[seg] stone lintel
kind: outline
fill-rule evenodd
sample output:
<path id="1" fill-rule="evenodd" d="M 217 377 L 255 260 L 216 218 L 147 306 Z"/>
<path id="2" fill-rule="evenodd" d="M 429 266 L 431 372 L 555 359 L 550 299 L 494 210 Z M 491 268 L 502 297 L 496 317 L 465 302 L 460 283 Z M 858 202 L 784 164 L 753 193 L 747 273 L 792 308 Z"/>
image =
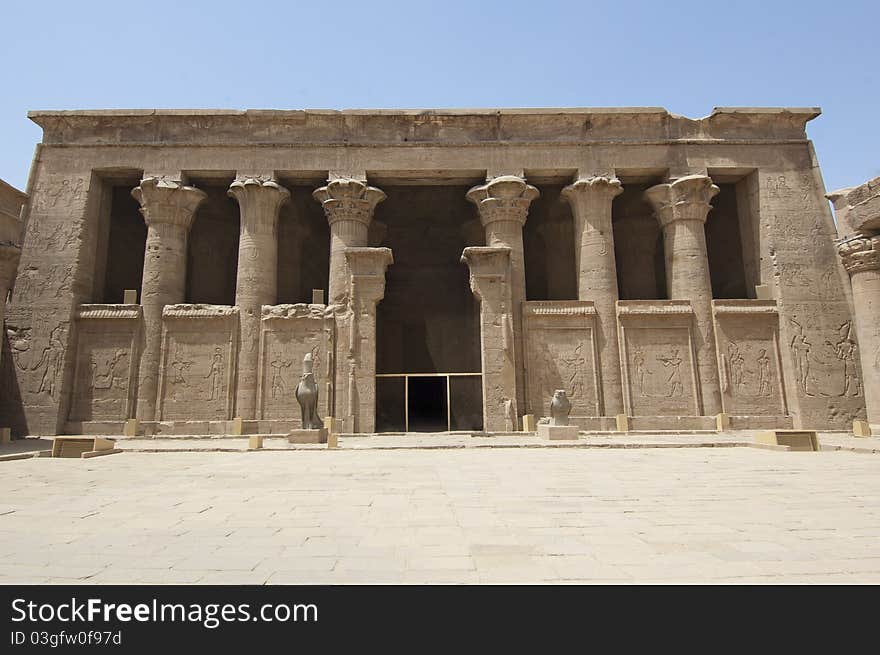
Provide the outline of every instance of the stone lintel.
<path id="1" fill-rule="evenodd" d="M 162 314 L 164 319 L 200 318 L 207 319 L 229 319 L 238 316 L 240 310 L 237 306 L 202 304 L 181 304 L 164 305 Z"/>
<path id="2" fill-rule="evenodd" d="M 140 319 L 142 315 L 142 307 L 138 304 L 81 304 L 77 309 L 75 316 L 76 320 L 93 320 L 97 319 L 110 320 L 131 320 Z"/>
<path id="3" fill-rule="evenodd" d="M 716 299 L 712 301 L 715 314 L 759 314 L 778 315 L 778 309 L 777 302 L 773 300 L 737 299 Z"/>
<path id="4" fill-rule="evenodd" d="M 629 315 L 693 315 L 693 309 L 689 300 L 627 300 L 625 301 L 617 301 L 617 312 L 618 316 Z"/>
<path id="5" fill-rule="evenodd" d="M 44 129 L 43 143 L 92 145 L 196 143 L 285 144 L 319 143 L 348 146 L 353 144 L 410 146 L 425 143 L 444 145 L 509 142 L 524 143 L 587 143 L 601 141 L 699 141 L 725 139 L 776 141 L 806 140 L 805 123 L 819 115 L 819 108 L 716 108 L 709 116 L 694 119 L 672 114 L 662 107 L 623 107 L 619 108 L 451 109 L 347 110 L 127 110 L 31 111 L 27 116 Z"/>

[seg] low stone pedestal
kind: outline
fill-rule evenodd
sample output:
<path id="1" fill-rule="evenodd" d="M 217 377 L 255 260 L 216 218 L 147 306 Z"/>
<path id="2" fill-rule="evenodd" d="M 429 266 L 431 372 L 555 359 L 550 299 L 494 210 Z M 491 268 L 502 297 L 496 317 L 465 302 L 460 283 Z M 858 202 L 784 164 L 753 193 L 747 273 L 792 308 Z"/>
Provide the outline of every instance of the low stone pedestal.
<path id="1" fill-rule="evenodd" d="M 302 429 L 290 431 L 287 435 L 288 442 L 292 444 L 327 443 L 328 436 L 328 432 L 326 428 L 318 429 Z"/>
<path id="2" fill-rule="evenodd" d="M 550 440 L 576 440 L 578 437 L 578 428 L 576 425 L 560 426 L 554 426 L 547 424 L 538 424 L 537 429 L 537 434 L 540 438 Z"/>
<path id="3" fill-rule="evenodd" d="M 536 419 L 534 414 L 527 414 L 522 416 L 522 432 L 534 432 L 536 429 Z"/>
<path id="4" fill-rule="evenodd" d="M 859 437 L 872 437 L 872 429 L 870 425 L 867 421 L 861 420 L 853 420 L 853 432 L 854 436 Z"/>
<path id="5" fill-rule="evenodd" d="M 251 435 L 249 438 L 248 450 L 258 450 L 263 448 L 263 435 Z"/>
<path id="6" fill-rule="evenodd" d="M 772 430 L 759 432 L 755 437 L 755 441 L 760 444 L 764 444 L 788 446 L 791 451 L 820 451 L 817 433 L 815 431 L 803 430 Z"/>

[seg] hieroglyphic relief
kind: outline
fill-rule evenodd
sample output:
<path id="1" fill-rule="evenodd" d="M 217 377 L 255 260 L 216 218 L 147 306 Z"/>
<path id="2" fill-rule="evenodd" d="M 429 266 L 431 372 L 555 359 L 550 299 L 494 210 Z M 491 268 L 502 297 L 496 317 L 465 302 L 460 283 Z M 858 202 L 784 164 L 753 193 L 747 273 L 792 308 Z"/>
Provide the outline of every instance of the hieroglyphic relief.
<path id="1" fill-rule="evenodd" d="M 802 395 L 810 397 L 820 396 L 829 398 L 836 397 L 860 397 L 862 393 L 861 381 L 858 367 L 858 349 L 852 321 L 848 320 L 838 325 L 836 329 L 826 330 L 824 334 L 813 329 L 809 320 L 793 316 L 788 319 L 792 330 L 789 347 L 794 364 L 797 386 Z"/>
<path id="2" fill-rule="evenodd" d="M 77 313 L 77 340 L 73 390 L 69 416 L 69 421 L 112 420 L 123 420 L 132 416 L 134 397 L 134 379 L 137 342 L 140 326 L 141 312 L 139 306 L 101 305 L 81 305 Z"/>
<path id="3" fill-rule="evenodd" d="M 162 363 L 160 371 L 158 412 L 159 420 L 228 420 L 232 418 L 234 400 L 233 385 L 236 351 L 236 331 L 238 327 L 238 308 L 215 305 L 166 305 L 163 312 Z"/>
<path id="4" fill-rule="evenodd" d="M 778 318 L 776 301 L 736 300 L 717 300 L 713 302 L 715 313 L 717 346 L 724 408 L 727 413 L 733 415 L 786 415 L 787 411 L 779 352 Z"/>
<path id="5" fill-rule="evenodd" d="M 571 416 L 576 417 L 596 416 L 601 415 L 599 399 L 598 370 L 594 339 L 595 310 L 591 301 L 536 301 L 524 303 L 523 318 L 525 333 L 527 388 L 530 412 L 543 417 L 549 417 L 549 405 L 556 389 L 564 389 L 572 405 Z"/>
<path id="6" fill-rule="evenodd" d="M 63 373 L 67 334 L 69 323 L 66 321 L 51 325 L 40 323 L 30 327 L 19 327 L 13 319 L 7 322 L 7 330 L 13 362 L 18 372 L 25 375 L 19 377 L 24 384 L 22 391 L 37 396 L 43 396 L 51 402 L 58 401 Z M 33 348 L 34 343 L 43 343 L 43 348 Z"/>
<path id="7" fill-rule="evenodd" d="M 689 302 L 683 301 L 659 301 L 619 301 L 617 305 L 621 339 L 621 356 L 624 368 L 624 392 L 626 411 L 630 416 L 695 416 L 701 414 L 701 407 L 693 342 L 693 313 Z"/>
<path id="8" fill-rule="evenodd" d="M 311 352 L 315 380 L 318 385 L 318 413 L 323 416 L 331 415 L 328 382 L 333 379 L 332 362 L 331 358 L 334 345 L 334 314 L 323 305 L 294 304 L 288 305 L 263 306 L 260 341 L 261 352 L 258 382 L 258 417 L 262 419 L 275 419 L 301 421 L 301 412 L 293 394 L 302 374 L 302 363 L 305 355 Z"/>

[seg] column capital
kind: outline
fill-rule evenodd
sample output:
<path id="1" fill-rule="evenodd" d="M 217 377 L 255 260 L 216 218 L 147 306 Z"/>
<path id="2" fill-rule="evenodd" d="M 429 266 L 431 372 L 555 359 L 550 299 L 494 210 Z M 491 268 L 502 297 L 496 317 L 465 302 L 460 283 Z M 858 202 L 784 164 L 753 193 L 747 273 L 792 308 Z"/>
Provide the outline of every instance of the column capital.
<path id="1" fill-rule="evenodd" d="M 239 204 L 243 228 L 246 226 L 251 229 L 274 231 L 277 224 L 278 213 L 283 204 L 288 201 L 291 195 L 289 191 L 270 178 L 252 177 L 239 177 L 230 185 L 227 195 L 236 199 Z"/>
<path id="2" fill-rule="evenodd" d="M 191 226 L 195 211 L 207 196 L 204 192 L 194 187 L 185 185 L 181 182 L 167 177 L 148 177 L 141 180 L 140 185 L 132 190 L 132 195 L 140 205 L 140 210 L 147 225 L 162 224 L 176 225 L 188 230 Z"/>
<path id="3" fill-rule="evenodd" d="M 511 248 L 504 246 L 473 246 L 464 248 L 460 261 L 469 266 L 469 281 L 471 290 L 479 299 L 483 300 L 492 282 L 508 282 L 510 271 Z"/>
<path id="4" fill-rule="evenodd" d="M 563 188 L 562 195 L 575 209 L 579 203 L 579 199 L 585 197 L 594 198 L 598 198 L 608 202 L 623 192 L 622 184 L 616 177 L 596 176 L 579 178 L 573 183 Z"/>
<path id="5" fill-rule="evenodd" d="M 376 187 L 369 186 L 366 182 L 349 178 L 339 178 L 329 181 L 327 185 L 315 190 L 312 195 L 317 201 L 321 203 L 329 224 L 332 225 L 339 221 L 356 221 L 368 226 L 371 221 L 375 207 L 387 197 L 385 193 Z"/>
<path id="6" fill-rule="evenodd" d="M 674 221 L 685 220 L 693 220 L 704 222 L 711 208 L 710 200 L 721 191 L 708 176 L 699 174 L 680 177 L 667 183 L 656 185 L 646 190 L 644 196 L 647 202 L 651 205 L 662 228 Z"/>
<path id="7" fill-rule="evenodd" d="M 867 270 L 880 270 L 880 235 L 872 236 L 857 234 L 838 241 L 838 252 L 845 268 L 850 275 Z"/>
<path id="8" fill-rule="evenodd" d="M 497 221 L 511 221 L 524 225 L 526 221 L 530 203 L 541 195 L 537 188 L 529 184 L 521 177 L 510 175 L 506 175 L 493 179 L 485 184 L 472 187 L 467 193 L 465 198 L 476 205 L 481 221 L 484 226 Z"/>

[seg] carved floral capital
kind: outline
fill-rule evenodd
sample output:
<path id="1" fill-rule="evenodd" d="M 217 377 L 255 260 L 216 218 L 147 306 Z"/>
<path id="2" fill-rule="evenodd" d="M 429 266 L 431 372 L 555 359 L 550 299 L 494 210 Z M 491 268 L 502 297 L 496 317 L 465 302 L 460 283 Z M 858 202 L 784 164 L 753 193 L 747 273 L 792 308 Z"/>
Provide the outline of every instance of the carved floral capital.
<path id="1" fill-rule="evenodd" d="M 573 206 L 576 210 L 582 201 L 599 201 L 609 203 L 617 196 L 623 192 L 622 184 L 618 179 L 601 176 L 586 178 L 580 178 L 573 183 L 563 188 L 561 195 Z"/>
<path id="2" fill-rule="evenodd" d="M 880 235 L 874 236 L 859 235 L 847 238 L 838 242 L 838 252 L 845 268 L 849 274 L 870 270 L 880 270 Z"/>
<path id="3" fill-rule="evenodd" d="M 132 195 L 140 205 L 140 210 L 148 226 L 155 224 L 169 224 L 178 226 L 188 230 L 191 226 L 195 212 L 206 197 L 206 193 L 192 186 L 187 186 L 178 181 L 167 178 L 150 177 L 141 180 L 140 185 L 132 190 Z"/>
<path id="4" fill-rule="evenodd" d="M 329 224 L 332 225 L 339 221 L 357 221 L 369 226 L 376 206 L 386 198 L 386 194 L 379 189 L 368 185 L 364 182 L 353 179 L 340 178 L 332 180 L 326 185 L 314 191 L 312 196 L 321 203 Z"/>
<path id="5" fill-rule="evenodd" d="M 486 184 L 473 187 L 466 193 L 466 198 L 477 206 L 481 222 L 484 226 L 497 221 L 513 221 L 523 225 L 526 221 L 529 207 L 531 202 L 540 196 L 538 189 L 531 185 L 527 184 L 523 178 L 508 175 L 496 178 Z"/>
<path id="6" fill-rule="evenodd" d="M 236 199 L 240 208 L 243 229 L 255 229 L 274 230 L 277 225 L 278 213 L 283 204 L 289 200 L 290 192 L 272 179 L 252 178 L 237 178 L 230 186 L 227 195 Z"/>
<path id="7" fill-rule="evenodd" d="M 711 208 L 710 200 L 721 191 L 707 175 L 690 175 L 676 179 L 672 182 L 656 185 L 646 190 L 644 196 L 646 200 L 652 207 L 662 228 L 673 222 L 681 220 L 694 220 L 704 223 Z"/>

